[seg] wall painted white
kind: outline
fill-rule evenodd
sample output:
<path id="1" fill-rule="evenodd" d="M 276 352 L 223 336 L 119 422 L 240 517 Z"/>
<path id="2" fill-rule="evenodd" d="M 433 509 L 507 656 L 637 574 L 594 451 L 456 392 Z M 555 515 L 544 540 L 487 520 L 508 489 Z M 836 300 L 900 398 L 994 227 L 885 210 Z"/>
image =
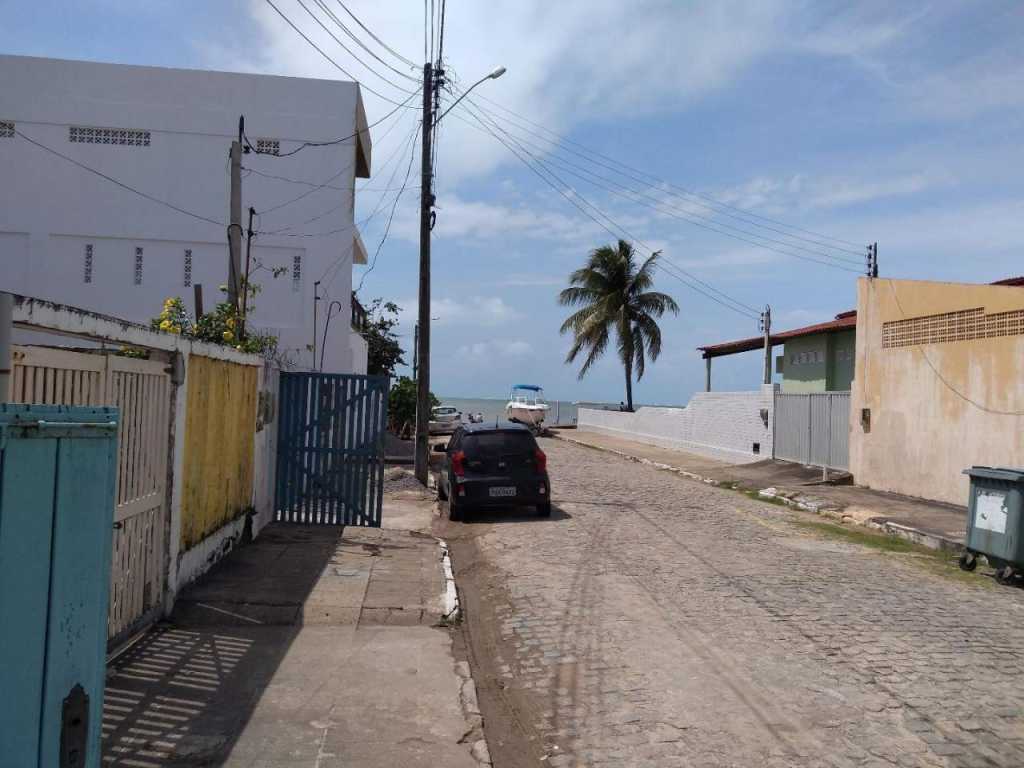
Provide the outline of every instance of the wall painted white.
<path id="1" fill-rule="evenodd" d="M 736 463 L 747 463 L 771 458 L 774 395 L 777 385 L 763 385 L 759 391 L 696 393 L 685 408 L 642 407 L 633 413 L 603 410 L 579 409 L 578 428 L 581 432 L 596 432 Z M 767 413 L 767 425 L 761 415 L 764 409 Z M 760 451 L 753 452 L 755 443 Z"/>
<path id="2" fill-rule="evenodd" d="M 14 123 L 16 131 L 154 197 L 217 222 L 202 221 L 131 193 L 15 136 L 0 139 L 0 290 L 33 296 L 143 322 L 157 314 L 165 297 L 179 296 L 193 309 L 193 284 L 202 283 L 207 310 L 222 297 L 217 287 L 227 282 L 226 224 L 229 216 L 228 151 L 244 112 L 249 139 L 273 138 L 285 152 L 303 142 L 351 136 L 362 113 L 358 84 L 347 82 L 119 65 L 0 55 L 0 120 Z M 320 279 L 321 307 L 336 299 L 342 304 L 341 317 L 349 317 L 353 250 L 357 234 L 353 219 L 354 183 L 359 151 L 354 140 L 329 147 L 307 149 L 289 158 L 244 154 L 243 191 L 243 225 L 249 205 L 262 212 L 305 194 L 301 199 L 258 217 L 256 228 L 266 233 L 253 240 L 254 282 L 261 284 L 253 325 L 280 335 L 280 345 L 298 367 L 312 365 L 314 281 Z M 148 146 L 71 142 L 70 126 L 148 131 Z M 348 324 L 331 333 L 323 370 L 349 373 L 355 370 Z M 263 177 L 257 171 L 330 186 L 319 188 Z M 137 249 L 141 249 L 141 285 L 136 278 Z M 269 268 L 286 267 L 284 276 L 272 279 Z M 368 165 L 369 139 L 360 150 Z M 324 317 L 320 312 L 318 338 L 322 337 Z M 190 276 L 186 278 L 187 254 L 191 252 Z"/>

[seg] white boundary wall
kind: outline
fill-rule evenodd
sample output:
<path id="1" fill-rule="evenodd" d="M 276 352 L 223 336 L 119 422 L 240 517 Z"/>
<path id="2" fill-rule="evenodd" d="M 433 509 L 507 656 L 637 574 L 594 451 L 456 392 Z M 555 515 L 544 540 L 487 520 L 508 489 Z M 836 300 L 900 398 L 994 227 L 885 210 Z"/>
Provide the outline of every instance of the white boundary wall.
<path id="1" fill-rule="evenodd" d="M 704 392 L 695 394 L 685 408 L 661 407 L 641 407 L 635 413 L 580 408 L 578 415 L 578 429 L 582 432 L 593 432 L 696 454 L 733 463 L 747 463 L 772 458 L 772 434 L 775 385 L 763 385 L 759 391 L 743 392 Z M 755 443 L 759 450 L 754 452 Z"/>

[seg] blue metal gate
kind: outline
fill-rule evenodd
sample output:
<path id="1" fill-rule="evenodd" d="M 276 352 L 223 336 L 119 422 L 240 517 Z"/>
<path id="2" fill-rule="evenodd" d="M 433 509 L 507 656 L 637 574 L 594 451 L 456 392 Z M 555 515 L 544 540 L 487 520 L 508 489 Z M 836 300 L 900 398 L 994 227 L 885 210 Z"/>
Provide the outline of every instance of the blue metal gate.
<path id="1" fill-rule="evenodd" d="M 384 433 L 387 409 L 388 381 L 386 377 L 343 374 L 304 373 L 281 373 L 279 398 L 279 424 L 276 473 L 275 518 L 280 521 L 309 524 L 381 526 L 384 459 Z"/>
<path id="2" fill-rule="evenodd" d="M 15 766 L 99 766 L 107 633 L 107 615 L 117 454 L 118 410 L 109 408 L 0 404 L 0 654 L 0 764 Z"/>

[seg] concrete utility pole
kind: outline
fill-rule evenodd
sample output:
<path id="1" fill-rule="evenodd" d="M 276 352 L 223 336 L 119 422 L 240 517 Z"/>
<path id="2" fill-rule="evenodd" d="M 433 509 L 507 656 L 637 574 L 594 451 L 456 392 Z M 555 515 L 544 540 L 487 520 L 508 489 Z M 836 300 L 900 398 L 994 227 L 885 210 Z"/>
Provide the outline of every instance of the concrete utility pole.
<path id="1" fill-rule="evenodd" d="M 419 327 L 417 323 L 414 329 L 413 359 L 412 366 L 412 376 L 413 380 L 416 380 L 418 367 L 418 349 Z"/>
<path id="2" fill-rule="evenodd" d="M 241 265 L 241 238 L 242 234 L 241 213 L 241 201 L 242 197 L 241 184 L 242 135 L 244 126 L 244 118 L 239 117 L 239 139 L 232 142 L 230 152 L 230 220 L 228 230 L 229 252 L 228 277 L 228 300 L 238 311 L 239 307 L 239 296 Z"/>
<path id="3" fill-rule="evenodd" d="M 13 296 L 8 293 L 0 292 L 0 402 L 6 402 L 9 397 L 10 376 L 12 367 L 11 348 L 13 305 Z"/>
<path id="4" fill-rule="evenodd" d="M 246 239 L 246 251 L 244 275 L 244 280 L 242 286 L 241 311 L 241 318 L 239 332 L 239 343 L 245 334 L 247 319 L 249 292 L 249 285 L 251 262 L 251 252 L 252 240 L 254 235 L 253 226 L 253 222 L 256 212 L 253 207 L 249 207 L 248 212 L 248 225 Z"/>
<path id="5" fill-rule="evenodd" d="M 431 144 L 434 123 L 433 114 L 433 95 L 434 77 L 431 62 L 424 64 L 423 97 L 423 114 L 421 128 L 421 169 L 420 246 L 418 309 L 417 368 L 417 395 L 414 470 L 416 478 L 425 486 L 428 480 L 430 399 L 430 309 L 431 291 L 430 258 L 431 216 L 434 200 L 432 191 Z"/>
<path id="6" fill-rule="evenodd" d="M 772 347 L 770 338 L 771 330 L 771 313 L 770 306 L 766 305 L 765 310 L 761 316 L 761 322 L 764 335 L 764 384 L 772 384 Z"/>

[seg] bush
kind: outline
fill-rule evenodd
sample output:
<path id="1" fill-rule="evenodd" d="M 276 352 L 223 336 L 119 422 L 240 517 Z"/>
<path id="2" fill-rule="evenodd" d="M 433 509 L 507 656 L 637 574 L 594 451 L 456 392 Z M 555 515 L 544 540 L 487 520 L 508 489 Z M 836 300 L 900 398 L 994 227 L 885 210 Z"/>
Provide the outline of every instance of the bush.
<path id="1" fill-rule="evenodd" d="M 397 434 L 405 433 L 414 428 L 416 415 L 416 392 L 417 388 L 415 380 L 408 377 L 401 377 L 392 385 L 389 395 L 389 428 Z M 431 392 L 428 397 L 431 408 L 441 404 L 438 398 Z"/>

